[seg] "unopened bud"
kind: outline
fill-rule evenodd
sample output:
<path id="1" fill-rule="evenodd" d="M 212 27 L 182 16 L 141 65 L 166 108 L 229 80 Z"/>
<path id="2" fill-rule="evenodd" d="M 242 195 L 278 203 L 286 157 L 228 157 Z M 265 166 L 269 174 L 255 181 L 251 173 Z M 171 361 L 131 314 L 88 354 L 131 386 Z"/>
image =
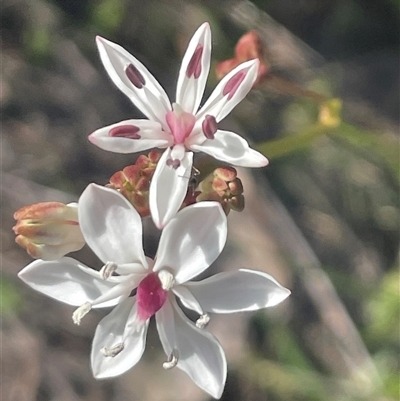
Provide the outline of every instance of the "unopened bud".
<path id="1" fill-rule="evenodd" d="M 214 170 L 214 172 L 204 179 L 199 185 L 198 189 L 200 193 L 196 198 L 196 202 L 205 201 L 216 201 L 220 203 L 224 211 L 228 216 L 230 210 L 241 211 L 244 209 L 244 203 L 243 188 L 241 180 L 237 176 L 237 171 L 232 167 L 222 167 Z"/>
<path id="2" fill-rule="evenodd" d="M 80 249 L 84 246 L 85 242 L 79 226 L 78 217 L 78 208 L 76 203 L 72 203 L 67 205 L 57 202 L 44 202 L 26 206 L 20 209 L 13 214 L 18 223 L 12 228 L 17 236 L 15 241 L 27 251 L 31 257 L 46 260 L 54 260 L 60 258 L 66 254 Z"/>
<path id="3" fill-rule="evenodd" d="M 149 192 L 150 182 L 161 154 L 155 150 L 149 152 L 148 156 L 142 155 L 139 156 L 134 165 L 127 166 L 121 171 L 116 172 L 110 179 L 108 186 L 109 187 L 117 190 L 130 201 L 135 208 L 142 217 L 147 217 L 150 213 L 148 196 L 149 198 Z"/>
<path id="4" fill-rule="evenodd" d="M 235 48 L 235 54 L 233 58 L 220 62 L 216 68 L 216 76 L 220 79 L 226 75 L 236 67 L 243 62 L 255 59 L 259 59 L 259 64 L 257 80 L 254 82 L 254 87 L 267 77 L 270 71 L 270 68 L 266 61 L 264 56 L 265 50 L 264 46 L 257 32 L 255 31 L 250 31 L 240 38 Z"/>

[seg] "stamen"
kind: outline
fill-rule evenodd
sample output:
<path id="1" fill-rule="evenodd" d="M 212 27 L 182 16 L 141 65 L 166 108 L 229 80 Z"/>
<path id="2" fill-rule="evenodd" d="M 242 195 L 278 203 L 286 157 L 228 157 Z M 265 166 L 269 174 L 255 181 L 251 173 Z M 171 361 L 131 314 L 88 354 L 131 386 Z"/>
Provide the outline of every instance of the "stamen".
<path id="1" fill-rule="evenodd" d="M 91 310 L 92 306 L 93 305 L 89 302 L 86 302 L 86 303 L 77 308 L 74 312 L 72 316 L 73 321 L 76 325 L 80 325 L 82 318 Z"/>
<path id="2" fill-rule="evenodd" d="M 107 280 L 116 270 L 118 266 L 116 263 L 112 262 L 108 262 L 101 268 L 100 273 L 101 277 L 105 280 Z"/>
<path id="3" fill-rule="evenodd" d="M 104 347 L 100 349 L 100 352 L 106 357 L 114 357 L 124 350 L 124 344 L 125 343 L 121 342 L 109 348 Z"/>
<path id="4" fill-rule="evenodd" d="M 113 128 L 109 131 L 109 136 L 112 137 L 123 137 L 131 139 L 140 139 L 141 137 L 142 136 L 137 133 L 140 131 L 140 128 L 136 126 L 132 125 L 124 125 L 120 126 L 117 126 Z"/>
<path id="5" fill-rule="evenodd" d="M 168 159 L 166 162 L 167 166 L 173 167 L 176 170 L 180 165 L 180 160 L 176 159 L 172 160 L 174 159 Z"/>
<path id="6" fill-rule="evenodd" d="M 199 44 L 196 49 L 192 56 L 192 57 L 188 65 L 186 73 L 187 78 L 191 78 L 192 74 L 196 80 L 197 79 L 198 79 L 201 73 L 201 66 L 202 68 L 201 62 L 204 46 L 200 44 Z"/>
<path id="7" fill-rule="evenodd" d="M 223 90 L 223 96 L 228 95 L 228 100 L 230 100 L 234 95 L 247 74 L 247 71 L 241 70 L 229 79 L 225 86 Z"/>
<path id="8" fill-rule="evenodd" d="M 167 370 L 170 369 L 171 369 L 176 366 L 179 360 L 179 354 L 178 350 L 174 348 L 172 351 L 171 355 L 168 358 L 167 362 L 164 362 L 163 364 L 163 368 Z"/>
<path id="9" fill-rule="evenodd" d="M 200 328 L 201 329 L 205 328 L 208 324 L 210 320 L 210 318 L 208 314 L 206 312 L 205 314 L 201 315 L 197 321 L 196 322 L 196 327 Z"/>
<path id="10" fill-rule="evenodd" d="M 129 64 L 125 69 L 125 73 L 128 78 L 134 86 L 140 89 L 145 85 L 145 80 L 143 76 L 140 72 L 133 64 Z"/>
<path id="11" fill-rule="evenodd" d="M 207 139 L 214 139 L 216 133 L 218 128 L 217 126 L 217 122 L 215 117 L 211 115 L 206 115 L 205 118 L 202 123 L 202 129 L 204 134 Z"/>
<path id="12" fill-rule="evenodd" d="M 161 270 L 158 274 L 159 279 L 161 283 L 162 288 L 166 291 L 169 291 L 173 286 L 175 282 L 174 276 L 169 272 L 166 270 Z"/>

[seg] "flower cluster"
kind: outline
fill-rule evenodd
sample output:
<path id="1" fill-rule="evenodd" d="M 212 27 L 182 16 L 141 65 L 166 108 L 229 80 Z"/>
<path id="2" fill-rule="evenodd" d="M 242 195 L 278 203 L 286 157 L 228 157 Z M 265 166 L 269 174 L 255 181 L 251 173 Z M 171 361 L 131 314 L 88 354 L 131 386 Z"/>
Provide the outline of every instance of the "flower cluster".
<path id="1" fill-rule="evenodd" d="M 240 211 L 244 206 L 243 187 L 234 167 L 220 167 L 197 185 L 196 179 L 201 173 L 193 166 L 193 152 L 204 152 L 228 164 L 250 167 L 261 167 L 269 163 L 265 157 L 249 147 L 248 143 L 237 134 L 219 129 L 218 124 L 249 91 L 257 78 L 258 60 L 251 60 L 237 66 L 222 79 L 206 103 L 199 109 L 210 65 L 211 37 L 209 25 L 205 23 L 197 31 L 190 42 L 182 63 L 177 84 L 176 102 L 171 104 L 165 92 L 143 64 L 121 47 L 103 38 L 96 39 L 102 61 L 112 80 L 149 119 L 124 121 L 97 130 L 88 137 L 90 141 L 103 149 L 119 153 L 138 152 L 156 147 L 165 149 L 162 155 L 153 150 L 148 157 L 141 155 L 135 164 L 115 173 L 107 186 L 90 184 L 81 195 L 77 205 L 64 205 L 55 203 L 31 205 L 16 212 L 17 224 L 14 229 L 18 235 L 17 240 L 36 259 L 21 271 L 18 276 L 32 288 L 59 301 L 77 307 L 72 315 L 73 322 L 79 325 L 86 314 L 93 308 L 115 307 L 110 313 L 100 321 L 94 335 L 91 356 L 92 372 L 96 378 L 113 377 L 122 374 L 138 362 L 144 352 L 149 321 L 154 316 L 162 346 L 168 358 L 163 366 L 166 370 L 175 367 L 185 371 L 198 386 L 215 398 L 220 398 L 226 381 L 227 367 L 224 353 L 217 339 L 205 329 L 212 313 L 231 313 L 241 311 L 251 311 L 276 305 L 291 294 L 267 273 L 245 269 L 220 273 L 200 281 L 190 281 L 205 271 L 217 258 L 224 248 L 227 236 L 227 215 L 230 209 Z M 142 218 L 150 214 L 157 228 L 162 230 L 157 253 L 153 260 L 144 254 L 142 243 Z M 64 255 L 81 247 L 86 243 L 102 262 L 103 267 L 98 271 Z M 195 323 L 188 319 L 180 305 L 199 315 Z"/>

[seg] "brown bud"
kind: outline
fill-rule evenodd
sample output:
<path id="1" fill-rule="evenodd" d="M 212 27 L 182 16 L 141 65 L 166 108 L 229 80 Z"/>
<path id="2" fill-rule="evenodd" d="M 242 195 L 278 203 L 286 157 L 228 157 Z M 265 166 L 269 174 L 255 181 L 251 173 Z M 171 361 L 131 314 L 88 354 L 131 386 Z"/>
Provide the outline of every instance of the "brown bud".
<path id="1" fill-rule="evenodd" d="M 109 187 L 117 190 L 130 201 L 135 208 L 142 217 L 146 217 L 150 214 L 148 198 L 149 192 L 150 182 L 155 170 L 158 161 L 161 155 L 159 152 L 153 150 L 149 152 L 148 156 L 142 155 L 139 156 L 134 165 L 127 166 L 121 171 L 116 172 L 110 179 L 108 186 Z"/>
<path id="2" fill-rule="evenodd" d="M 222 167 L 216 169 L 199 184 L 198 189 L 200 192 L 196 199 L 197 202 L 204 201 L 216 201 L 220 203 L 224 211 L 228 216 L 230 210 L 232 209 L 236 211 L 242 211 L 244 207 L 244 203 L 243 188 L 241 180 L 237 176 L 237 171 L 232 167 Z"/>
<path id="3" fill-rule="evenodd" d="M 266 61 L 264 56 L 265 50 L 264 46 L 257 32 L 255 31 L 250 31 L 240 38 L 235 48 L 235 54 L 233 58 L 228 60 L 223 61 L 216 66 L 216 76 L 220 79 L 226 75 L 240 64 L 246 61 L 256 59 L 260 60 L 257 79 L 253 86 L 255 86 L 268 76 L 270 68 Z"/>

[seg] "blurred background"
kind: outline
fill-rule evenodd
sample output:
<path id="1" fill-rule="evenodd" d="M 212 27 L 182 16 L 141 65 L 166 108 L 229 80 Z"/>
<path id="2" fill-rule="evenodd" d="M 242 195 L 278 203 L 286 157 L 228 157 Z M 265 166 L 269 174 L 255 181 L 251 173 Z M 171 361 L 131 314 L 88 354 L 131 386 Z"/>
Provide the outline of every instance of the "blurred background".
<path id="1" fill-rule="evenodd" d="M 137 155 L 117 155 L 100 150 L 87 142 L 87 135 L 98 128 L 128 118 L 142 118 L 140 112 L 113 85 L 101 65 L 93 37 L 98 34 L 122 45 L 149 68 L 173 100 L 181 57 L 192 34 L 203 21 L 210 21 L 213 38 L 212 64 L 206 94 L 217 84 L 216 64 L 233 56 L 237 39 L 250 30 L 258 31 L 264 47 L 268 76 L 220 125 L 244 136 L 271 160 L 267 169 L 238 171 L 244 183 L 246 202 L 245 212 L 229 214 L 229 240 L 221 257 L 208 273 L 245 267 L 269 272 L 293 292 L 281 306 L 256 313 L 213 316 L 209 328 L 221 341 L 228 357 L 228 378 L 222 400 L 325 401 L 387 401 L 399 398 L 399 175 L 399 2 L 395 0 L 264 0 L 253 1 L 215 0 L 52 0 L 3 0 L 1 4 L 1 207 L 1 304 L 1 390 L 4 401 L 41 401 L 210 400 L 182 371 L 161 369 L 164 357 L 154 324 L 150 326 L 147 349 L 139 364 L 120 378 L 102 381 L 93 380 L 89 365 L 90 345 L 96 324 L 108 311 L 92 311 L 79 327 L 72 324 L 72 308 L 39 295 L 19 281 L 16 274 L 32 259 L 13 242 L 13 212 L 24 205 L 42 201 L 74 201 L 90 181 L 105 185 L 112 174 L 135 161 Z M 87 248 L 72 256 L 96 268 L 101 265 Z M 148 253 L 154 252 L 154 228 L 146 221 Z M 198 159 L 199 167 L 211 160 Z"/>

